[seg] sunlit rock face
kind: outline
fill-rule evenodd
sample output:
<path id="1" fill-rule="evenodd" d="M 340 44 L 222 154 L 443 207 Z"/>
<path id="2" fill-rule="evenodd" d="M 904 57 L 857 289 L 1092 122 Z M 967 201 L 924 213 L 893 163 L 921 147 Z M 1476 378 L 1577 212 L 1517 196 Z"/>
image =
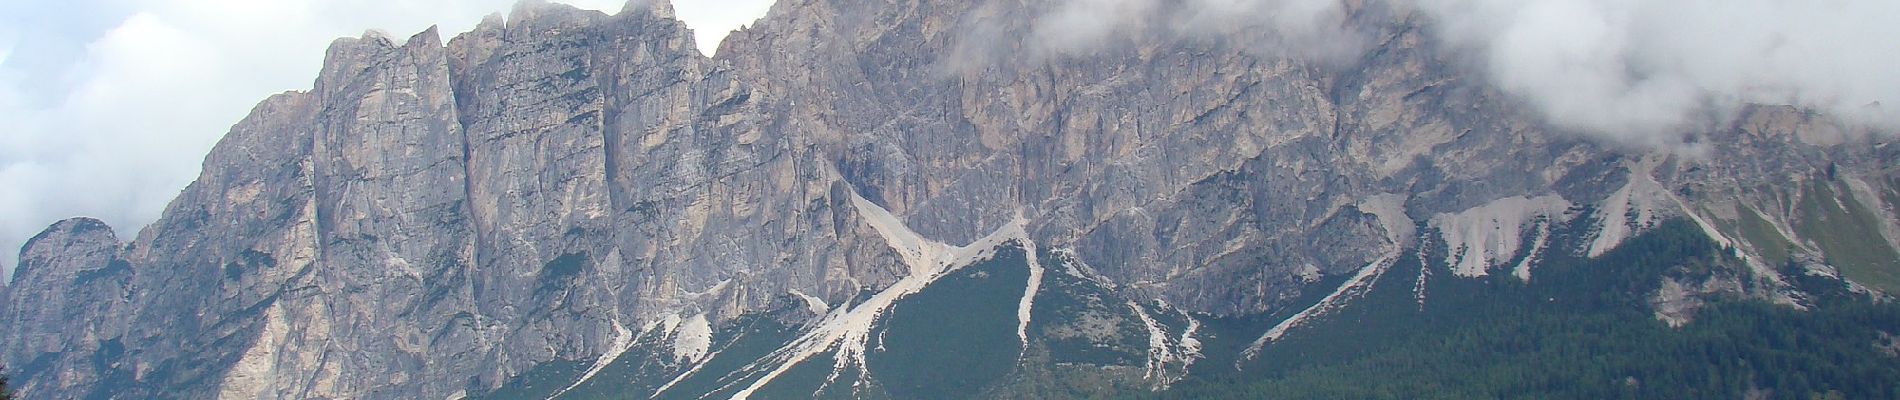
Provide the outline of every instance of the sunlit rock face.
<path id="1" fill-rule="evenodd" d="M 237 124 L 205 159 L 204 173 L 169 206 L 162 219 L 123 242 L 98 220 L 63 220 L 27 244 L 0 306 L 0 355 L 27 398 L 448 398 L 485 392 L 554 361 L 606 365 L 651 354 L 650 370 L 678 374 L 717 356 L 726 336 L 766 317 L 797 332 L 870 333 L 872 324 L 826 326 L 827 314 L 881 317 L 875 298 L 921 292 L 960 265 L 952 254 L 1014 225 L 1022 242 L 1066 260 L 1032 288 L 1079 286 L 1093 292 L 1079 312 L 1116 322 L 1034 321 L 1031 293 L 1009 317 L 1028 355 L 1040 331 L 1057 340 L 1133 341 L 1128 387 L 1158 387 L 1179 377 L 1200 352 L 1192 315 L 1251 315 L 1285 310 L 1322 280 L 1368 282 L 1394 257 L 1429 251 L 1451 279 L 1496 273 L 1535 279 L 1538 252 L 1599 254 L 1666 219 L 1687 218 L 1750 261 L 1752 278 L 1723 290 L 1783 299 L 1775 268 L 1791 261 L 1858 280 L 1894 269 L 1896 180 L 1900 150 L 1801 110 L 1763 106 L 1702 132 L 1700 149 L 1651 149 L 1600 143 L 1556 130 L 1450 55 L 1415 10 L 1379 2 L 1351 2 L 1338 22 L 1355 33 L 1351 45 L 1330 53 L 1264 51 L 1257 43 L 1162 29 L 1115 36 L 1081 49 L 1051 47 L 1036 33 L 1052 5 L 1006 1 L 783 0 L 766 18 L 722 42 L 718 58 L 703 57 L 665 2 L 634 1 L 618 16 L 530 2 L 445 41 L 433 28 L 405 39 L 372 34 L 335 41 L 311 90 L 273 95 Z M 1858 227 L 1852 249 L 1821 241 L 1823 223 Z M 1588 246 L 1551 246 L 1548 238 L 1557 226 L 1579 226 Z"/>

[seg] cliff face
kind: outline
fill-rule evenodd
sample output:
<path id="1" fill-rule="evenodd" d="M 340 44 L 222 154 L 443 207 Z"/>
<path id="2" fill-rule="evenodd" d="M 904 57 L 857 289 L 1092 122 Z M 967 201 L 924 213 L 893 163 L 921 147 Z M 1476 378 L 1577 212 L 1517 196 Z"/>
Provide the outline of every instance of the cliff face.
<path id="1" fill-rule="evenodd" d="M 124 318 L 102 318 L 108 316 L 122 316 L 135 309 L 129 297 L 131 266 L 119 256 L 121 243 L 108 226 L 95 219 L 77 218 L 59 222 L 30 240 L 21 250 L 18 277 L 4 290 L 6 335 L 8 365 L 19 366 L 32 364 L 47 371 L 42 378 L 14 383 L 20 391 L 48 393 L 87 393 L 92 383 L 105 379 L 110 372 L 80 357 L 58 358 L 59 353 L 94 354 L 112 354 L 126 351 L 121 339 L 131 326 Z"/>
<path id="2" fill-rule="evenodd" d="M 1286 310 L 1320 278 L 1376 274 L 1394 258 L 1428 249 L 1454 277 L 1509 273 L 1530 279 L 1538 251 L 1572 251 L 1596 255 L 1664 219 L 1686 217 L 1751 260 L 1744 293 L 1791 302 L 1774 269 L 1790 260 L 1887 290 L 1894 264 L 1897 151 L 1800 111 L 1765 107 L 1704 134 L 1713 157 L 1602 146 L 1556 132 L 1443 55 L 1412 10 L 1376 2 L 1351 7 L 1348 22 L 1369 38 L 1363 52 L 1325 61 L 1264 52 L 1240 42 L 1158 35 L 1083 53 L 1037 51 L 1027 36 L 1047 6 L 1017 2 L 783 0 L 756 26 L 728 37 L 718 59 L 701 56 L 665 2 L 634 1 L 618 16 L 529 2 L 445 43 L 433 28 L 401 42 L 375 35 L 336 41 L 312 90 L 273 95 L 240 122 L 206 158 L 204 174 L 129 244 L 93 219 L 59 222 L 28 244 L 5 297 L 0 354 L 28 397 L 327 398 L 442 398 L 490 388 L 552 360 L 589 360 L 626 347 L 629 334 L 665 327 L 660 345 L 706 353 L 680 326 L 722 331 L 747 316 L 809 303 L 814 315 L 867 303 L 867 295 L 903 290 L 933 268 L 924 243 L 968 244 L 1021 220 L 1022 241 L 1063 251 L 1119 297 L 1207 315 L 1249 315 Z M 1549 249 L 1545 240 L 1559 222 L 1589 227 L 1589 246 Z M 1842 244 L 1821 220 L 1866 232 Z M 698 356 L 671 358 L 690 367 Z"/>

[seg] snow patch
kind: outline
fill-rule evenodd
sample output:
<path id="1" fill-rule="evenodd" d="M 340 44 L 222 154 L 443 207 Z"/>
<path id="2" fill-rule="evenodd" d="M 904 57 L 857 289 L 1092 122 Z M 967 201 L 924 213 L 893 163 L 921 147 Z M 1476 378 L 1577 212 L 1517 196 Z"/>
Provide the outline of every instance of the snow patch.
<path id="1" fill-rule="evenodd" d="M 1144 379 L 1155 379 L 1157 373 L 1164 373 L 1165 363 L 1174 358 L 1173 350 L 1168 341 L 1167 332 L 1141 307 L 1133 301 L 1128 301 L 1127 306 L 1133 311 L 1149 333 L 1147 359 L 1144 368 Z"/>
<path id="2" fill-rule="evenodd" d="M 1172 349 L 1168 344 L 1168 340 L 1165 330 L 1140 306 L 1131 300 L 1125 304 L 1134 311 L 1137 317 L 1143 324 L 1149 333 L 1149 343 L 1148 359 L 1146 363 L 1144 379 L 1153 379 L 1158 370 L 1161 370 L 1165 362 L 1173 358 Z"/>
<path id="3" fill-rule="evenodd" d="M 1526 253 L 1522 259 L 1512 270 L 1512 275 L 1525 282 L 1529 282 L 1531 278 L 1530 271 L 1532 265 L 1538 258 L 1547 245 L 1548 240 L 1551 233 L 1551 226 L 1547 223 L 1537 224 L 1537 232 L 1531 247 Z"/>
<path id="4" fill-rule="evenodd" d="M 854 365 L 867 374 L 866 351 L 876 320 L 899 299 L 918 292 L 936 280 L 962 267 L 993 256 L 996 248 L 1007 241 L 1018 240 L 1028 249 L 1033 247 L 1025 232 L 1026 219 L 1019 217 L 985 237 L 965 246 L 953 246 L 924 238 L 882 207 L 865 199 L 853 188 L 851 202 L 856 210 L 903 260 L 909 268 L 909 274 L 863 302 L 847 309 L 842 308 L 830 314 L 788 345 L 769 354 L 762 363 L 777 363 L 775 367 L 733 395 L 731 399 L 745 399 L 796 365 L 824 352 L 831 351 L 834 356 L 833 377 Z"/>
<path id="5" fill-rule="evenodd" d="M 677 314 L 668 314 L 660 320 L 656 322 L 660 331 L 671 334 L 677 330 L 682 318 Z"/>
<path id="6" fill-rule="evenodd" d="M 1187 326 L 1178 337 L 1171 337 L 1165 326 L 1157 322 L 1145 308 L 1133 301 L 1126 301 L 1126 306 L 1133 310 L 1136 316 L 1149 333 L 1147 359 L 1144 368 L 1144 378 L 1153 382 L 1155 391 L 1165 389 L 1186 376 L 1187 368 L 1200 357 L 1201 343 L 1194 335 L 1199 331 L 1200 322 L 1187 314 L 1161 303 L 1163 310 L 1173 310 L 1181 315 L 1187 322 Z"/>
<path id="7" fill-rule="evenodd" d="M 1188 326 L 1179 337 L 1179 342 L 1184 350 L 1183 354 L 1189 355 L 1190 359 L 1200 358 L 1202 354 L 1202 344 L 1196 335 L 1201 327 L 1201 322 L 1184 312 L 1181 312 L 1182 317 L 1188 321 Z"/>
<path id="8" fill-rule="evenodd" d="M 1705 236 L 1720 246 L 1734 249 L 1734 255 L 1742 259 L 1754 274 L 1777 284 L 1783 283 L 1775 267 L 1741 251 L 1735 240 L 1722 233 L 1719 228 L 1682 198 L 1669 190 L 1652 176 L 1654 162 L 1646 160 L 1633 169 L 1625 185 L 1598 206 L 1599 216 L 1595 233 L 1586 252 L 1589 257 L 1598 257 L 1616 248 L 1638 233 L 1654 227 L 1670 217 L 1681 216 L 1694 223 Z M 1782 294 L 1774 299 L 1778 303 L 1791 304 L 1793 299 Z"/>
<path id="9" fill-rule="evenodd" d="M 1419 272 L 1414 284 L 1414 298 L 1421 313 L 1424 309 L 1427 298 L 1427 287 L 1428 281 L 1431 275 L 1431 268 L 1419 268 Z M 1418 260 L 1425 260 L 1425 253 L 1423 248 L 1417 250 L 1416 256 Z"/>
<path id="10" fill-rule="evenodd" d="M 1302 283 L 1314 283 L 1324 278 L 1324 274 L 1317 265 L 1308 263 L 1302 265 L 1295 271 L 1295 275 L 1299 278 Z"/>
<path id="11" fill-rule="evenodd" d="M 1383 273 L 1392 266 L 1398 258 L 1395 254 L 1374 261 L 1363 267 L 1352 277 L 1335 290 L 1311 306 L 1278 323 L 1250 344 L 1242 353 L 1241 361 L 1253 360 L 1267 344 L 1278 340 L 1290 330 L 1305 324 L 1314 318 L 1319 317 L 1345 306 L 1349 298 L 1365 294 Z"/>
<path id="12" fill-rule="evenodd" d="M 1357 207 L 1360 211 L 1374 215 L 1385 231 L 1389 242 L 1398 247 L 1408 247 L 1416 236 L 1416 223 L 1404 212 L 1404 204 L 1408 201 L 1408 196 L 1400 194 L 1380 194 L 1368 198 L 1360 202 Z"/>
<path id="13" fill-rule="evenodd" d="M 1083 261 L 1073 248 L 1064 247 L 1052 250 L 1052 253 L 1061 259 L 1066 272 L 1072 275 L 1086 279 L 1105 288 L 1114 289 L 1119 286 L 1104 276 Z"/>
<path id="14" fill-rule="evenodd" d="M 1687 286 L 1671 278 L 1664 278 L 1660 287 L 1650 300 L 1655 318 L 1673 328 L 1681 328 L 1690 322 L 1695 310 L 1701 306 L 1701 302 Z"/>
<path id="15" fill-rule="evenodd" d="M 1641 230 L 1652 227 L 1667 217 L 1664 204 L 1677 205 L 1673 195 L 1650 175 L 1645 167 L 1631 173 L 1626 184 L 1603 202 L 1598 208 L 1599 215 L 1595 238 L 1591 241 L 1586 254 L 1592 258 L 1598 257 L 1615 248 Z"/>
<path id="16" fill-rule="evenodd" d="M 607 352 L 603 353 L 589 369 L 582 374 L 580 378 L 570 385 L 551 394 L 547 399 L 551 400 L 576 388 L 589 380 L 616 360 L 623 354 L 632 347 L 634 336 L 632 332 L 624 326 L 617 320 L 612 321 L 615 333 L 611 346 Z"/>
<path id="17" fill-rule="evenodd" d="M 657 329 L 663 335 L 672 335 L 676 362 L 690 365 L 687 369 L 656 389 L 648 398 L 656 398 L 671 388 L 704 368 L 708 361 L 716 357 L 721 352 L 711 349 L 712 340 L 711 335 L 712 331 L 710 322 L 703 313 L 692 317 L 683 319 L 676 314 L 669 314 L 663 319 L 648 323 L 641 333 L 643 337 L 647 330 Z M 635 341 L 641 336 L 636 336 Z"/>
<path id="18" fill-rule="evenodd" d="M 1031 319 L 1034 299 L 1040 288 L 1044 273 L 1044 268 L 1040 265 L 1038 253 L 1034 242 L 1027 239 L 1027 234 L 1023 230 L 1028 221 L 1019 212 L 1007 229 L 1016 229 L 1014 233 L 1019 237 L 1024 248 L 1029 270 L 1029 275 L 1023 295 L 1019 301 L 1017 312 L 1018 322 L 1017 331 L 1024 354 L 1026 354 L 1029 339 L 1027 332 Z"/>
<path id="19" fill-rule="evenodd" d="M 1515 257 L 1524 246 L 1523 237 L 1526 227 L 1547 231 L 1554 220 L 1568 220 L 1567 211 L 1572 204 L 1558 195 L 1545 195 L 1533 198 L 1520 196 L 1503 198 L 1454 214 L 1439 214 L 1430 219 L 1430 225 L 1438 230 L 1446 245 L 1445 263 L 1451 266 L 1454 275 L 1466 277 L 1479 277 L 1487 275 L 1490 268 L 1502 265 Z M 1541 248 L 1548 235 L 1540 233 L 1530 248 Z"/>
<path id="20" fill-rule="evenodd" d="M 709 321 L 702 312 L 679 323 L 678 328 L 675 332 L 673 347 L 675 360 L 684 363 L 691 363 L 700 359 L 710 348 L 712 340 L 712 329 Z"/>
<path id="21" fill-rule="evenodd" d="M 851 201 L 859 216 L 863 217 L 886 242 L 904 261 L 909 268 L 912 276 L 924 275 L 942 269 L 949 260 L 953 247 L 949 245 L 927 239 L 909 228 L 897 217 L 882 207 L 862 197 L 853 189 L 851 195 Z"/>
<path id="22" fill-rule="evenodd" d="M 806 294 L 796 289 L 789 289 L 790 293 L 802 299 L 807 305 L 809 310 L 815 315 L 821 316 L 826 315 L 830 307 L 824 300 L 817 297 Z"/>

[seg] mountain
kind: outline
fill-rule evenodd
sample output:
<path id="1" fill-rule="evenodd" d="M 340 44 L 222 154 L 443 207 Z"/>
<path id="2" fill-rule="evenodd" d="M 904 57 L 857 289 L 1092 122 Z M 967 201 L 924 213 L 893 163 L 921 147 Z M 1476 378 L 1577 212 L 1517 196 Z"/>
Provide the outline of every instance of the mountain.
<path id="1" fill-rule="evenodd" d="M 1742 354 L 1710 370 L 1729 390 L 1797 397 L 1843 390 L 1878 398 L 1895 392 L 1893 292 L 1900 289 L 1900 151 L 1881 136 L 1799 108 L 1763 104 L 1694 133 L 1704 152 L 1611 145 L 1563 130 L 1443 51 L 1427 16 L 1400 3 L 1348 2 L 1342 23 L 1368 40 L 1345 55 L 1319 57 L 1263 51 L 1252 42 L 1162 32 L 1136 33 L 1084 51 L 1049 51 L 1031 39 L 1048 1 L 781 0 L 762 21 L 725 39 L 716 58 L 702 56 L 665 1 L 632 0 L 618 16 L 529 1 L 445 42 L 434 28 L 401 41 L 375 33 L 334 41 L 312 89 L 266 98 L 206 156 L 203 172 L 153 224 L 126 239 L 95 219 L 61 220 L 27 243 L 0 307 L 0 357 L 24 398 L 839 398 L 1218 396 L 1237 390 L 1351 389 L 1318 378 L 1400 365 L 1438 372 L 1461 344 L 1541 361 L 1540 348 L 1642 354 L 1629 341 Z M 1587 387 L 1621 387 L 1659 362 L 1651 359 L 1568 376 Z M 1403 385 L 1406 374 L 1367 391 L 1597 396 L 1605 392 L 1478 392 L 1479 381 L 1446 381 L 1455 391 Z M 1522 344 L 1502 333 L 1614 328 L 1604 335 Z M 1726 339 L 1786 330 L 1801 346 Z M 1649 385 L 1666 397 L 1724 397 Z"/>

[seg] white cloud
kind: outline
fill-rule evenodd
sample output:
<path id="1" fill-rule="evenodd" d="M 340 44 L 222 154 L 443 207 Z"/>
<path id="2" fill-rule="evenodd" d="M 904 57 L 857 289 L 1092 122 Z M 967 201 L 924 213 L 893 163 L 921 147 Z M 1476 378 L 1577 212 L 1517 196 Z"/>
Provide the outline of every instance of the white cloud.
<path id="1" fill-rule="evenodd" d="M 1302 56 L 1330 60 L 1353 53 L 1362 46 L 1363 35 L 1345 24 L 1345 7 L 1337 0 L 1066 0 L 1038 19 L 1031 34 L 1033 49 L 1061 54 L 1085 54 L 1117 41 L 1158 34 L 1201 38 L 1214 37 L 1239 39 L 1251 51 L 1262 54 Z"/>
<path id="2" fill-rule="evenodd" d="M 1851 123 L 1882 129 L 1900 128 L 1900 52 L 1900 0 L 1392 0 L 1400 6 L 1423 10 L 1436 34 L 1462 53 L 1479 56 L 1471 62 L 1499 87 L 1533 105 L 1557 125 L 1601 139 L 1635 145 L 1673 147 L 1684 143 L 1687 133 L 1733 115 L 1745 104 L 1793 105 L 1819 111 Z M 1033 45 L 1066 53 L 1087 52 L 1133 35 L 1151 33 L 1216 35 L 1266 47 L 1264 53 L 1324 58 L 1358 51 L 1355 30 L 1341 26 L 1345 0 L 1062 0 L 1038 20 Z"/>
<path id="3" fill-rule="evenodd" d="M 8 125 L 0 131 L 0 249 L 0 266 L 10 278 L 14 252 L 24 240 L 58 219 L 83 215 L 107 220 L 126 238 L 156 218 L 164 206 L 198 174 L 200 161 L 209 147 L 258 101 L 273 93 L 310 88 L 328 44 L 337 37 L 354 36 L 373 28 L 405 35 L 438 24 L 445 36 L 468 30 L 486 14 L 508 11 L 515 0 L 294 0 L 272 1 L 236 0 L 90 0 L 52 6 L 34 3 L 4 4 L 0 27 L 0 120 Z M 678 7 L 679 16 L 695 29 L 703 48 L 711 50 L 725 33 L 760 16 L 772 0 L 690 0 Z M 556 2 L 616 13 L 625 0 L 573 0 Z"/>
<path id="4" fill-rule="evenodd" d="M 1810 108 L 1856 123 L 1886 128 L 1900 127 L 1900 107 L 1871 105 L 1900 103 L 1900 76 L 1891 67 L 1900 63 L 1900 45 L 1891 38 L 1900 37 L 1900 2 L 1885 0 L 1671 0 L 1419 0 L 1422 7 L 1440 22 L 1438 33 L 1458 45 L 1486 55 L 1481 64 L 1499 86 L 1534 103 L 1557 124 L 1609 139 L 1648 145 L 1680 143 L 1683 131 L 1692 130 L 1710 116 L 1730 115 L 1742 104 L 1786 104 Z"/>

